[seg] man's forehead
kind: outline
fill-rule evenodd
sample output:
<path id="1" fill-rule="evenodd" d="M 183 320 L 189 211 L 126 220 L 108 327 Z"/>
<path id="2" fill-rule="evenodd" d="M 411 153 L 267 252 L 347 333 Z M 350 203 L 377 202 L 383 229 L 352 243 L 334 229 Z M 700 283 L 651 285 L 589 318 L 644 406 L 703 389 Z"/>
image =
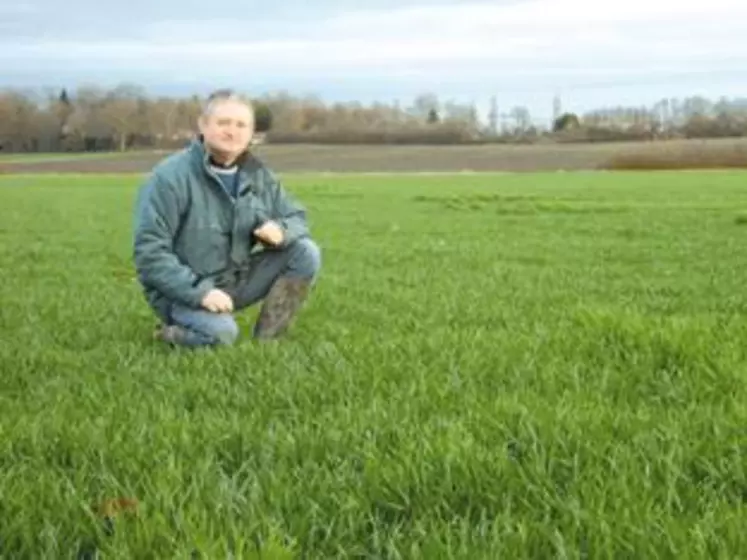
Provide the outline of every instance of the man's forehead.
<path id="1" fill-rule="evenodd" d="M 248 105 L 240 101 L 234 100 L 222 100 L 213 105 L 210 112 L 213 117 L 223 117 L 240 118 L 250 120 L 253 115 L 252 111 Z"/>

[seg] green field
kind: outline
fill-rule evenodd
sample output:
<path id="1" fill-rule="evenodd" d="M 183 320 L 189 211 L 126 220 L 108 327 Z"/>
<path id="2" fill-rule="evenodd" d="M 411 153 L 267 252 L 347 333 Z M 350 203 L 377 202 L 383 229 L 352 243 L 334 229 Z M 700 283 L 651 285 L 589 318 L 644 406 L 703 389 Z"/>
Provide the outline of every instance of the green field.
<path id="1" fill-rule="evenodd" d="M 314 233 L 324 252 L 324 267 L 317 288 L 289 338 L 279 345 L 256 346 L 247 335 L 257 310 L 242 315 L 240 344 L 215 351 L 171 351 L 150 342 L 154 322 L 135 282 L 130 258 L 131 210 L 138 178 L 1 176 L 0 181 L 0 328 L 0 558 L 66 558 L 96 546 L 108 558 L 187 558 L 197 549 L 206 558 L 316 558 L 735 558 L 747 549 L 747 388 L 747 173 L 461 175 L 447 176 L 286 176 L 288 188 L 310 209 Z M 122 496 L 139 499 L 138 516 L 120 515 L 109 537 L 90 504 Z"/>

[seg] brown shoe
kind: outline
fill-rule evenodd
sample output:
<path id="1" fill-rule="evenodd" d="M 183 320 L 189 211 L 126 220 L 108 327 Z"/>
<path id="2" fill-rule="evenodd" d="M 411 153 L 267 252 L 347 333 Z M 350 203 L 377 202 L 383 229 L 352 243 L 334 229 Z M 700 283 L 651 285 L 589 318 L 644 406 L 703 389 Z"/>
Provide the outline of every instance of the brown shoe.
<path id="1" fill-rule="evenodd" d="M 254 328 L 254 337 L 258 339 L 272 339 L 280 336 L 288 329 L 301 306 L 307 298 L 311 284 L 309 280 L 301 278 L 279 277 L 273 285 L 264 301 Z"/>

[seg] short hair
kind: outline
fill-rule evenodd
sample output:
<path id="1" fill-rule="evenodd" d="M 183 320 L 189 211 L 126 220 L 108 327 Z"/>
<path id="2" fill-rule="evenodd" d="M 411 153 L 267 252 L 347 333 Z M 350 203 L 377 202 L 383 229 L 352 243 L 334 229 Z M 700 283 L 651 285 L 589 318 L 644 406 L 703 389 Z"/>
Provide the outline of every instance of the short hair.
<path id="1" fill-rule="evenodd" d="M 248 100 L 243 97 L 234 90 L 229 88 L 225 88 L 216 90 L 209 94 L 203 106 L 202 111 L 203 117 L 211 114 L 215 106 L 226 101 L 234 101 L 242 103 L 248 106 L 253 114 L 254 110 L 253 104 Z"/>

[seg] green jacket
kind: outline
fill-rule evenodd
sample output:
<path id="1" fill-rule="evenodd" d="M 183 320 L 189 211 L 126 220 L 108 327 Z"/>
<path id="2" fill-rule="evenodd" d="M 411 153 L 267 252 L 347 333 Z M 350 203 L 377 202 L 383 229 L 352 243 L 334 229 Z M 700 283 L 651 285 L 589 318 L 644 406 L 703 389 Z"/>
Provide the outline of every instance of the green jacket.
<path id="1" fill-rule="evenodd" d="M 309 234 L 305 210 L 289 196 L 273 173 L 250 153 L 240 160 L 240 186 L 235 201 L 227 192 L 216 175 L 208 167 L 208 156 L 200 140 L 196 140 L 185 149 L 169 156 L 156 165 L 148 179 L 139 191 L 135 211 L 134 236 L 134 261 L 137 274 L 149 304 L 165 321 L 170 301 L 198 308 L 204 296 L 210 289 L 226 284 L 237 269 L 246 268 L 252 253 L 267 249 L 253 237 L 253 231 L 267 220 L 275 220 L 286 231 L 283 246 Z"/>

